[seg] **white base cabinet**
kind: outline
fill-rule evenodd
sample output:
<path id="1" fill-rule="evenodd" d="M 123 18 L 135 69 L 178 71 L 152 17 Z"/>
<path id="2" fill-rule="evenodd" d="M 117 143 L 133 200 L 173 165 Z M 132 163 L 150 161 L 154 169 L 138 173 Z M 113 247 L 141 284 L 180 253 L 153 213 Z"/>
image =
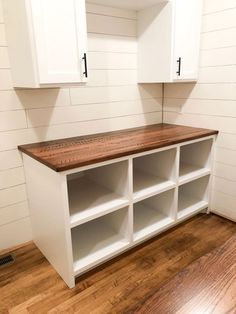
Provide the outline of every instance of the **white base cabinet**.
<path id="1" fill-rule="evenodd" d="M 155 235 L 204 210 L 210 210 L 210 192 L 213 144 L 215 137 L 209 136 L 203 138 L 108 161 L 61 172 L 56 172 L 27 155 L 23 153 L 34 240 L 38 247 L 61 276 L 69 287 L 75 287 L 75 277 Z"/>

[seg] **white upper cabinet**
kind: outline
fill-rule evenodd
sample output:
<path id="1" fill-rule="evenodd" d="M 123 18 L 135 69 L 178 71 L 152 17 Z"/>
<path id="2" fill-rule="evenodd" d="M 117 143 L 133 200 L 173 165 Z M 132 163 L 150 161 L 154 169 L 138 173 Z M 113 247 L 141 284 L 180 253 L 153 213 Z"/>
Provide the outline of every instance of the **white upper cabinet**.
<path id="1" fill-rule="evenodd" d="M 173 80 L 182 80 L 193 81 L 197 80 L 198 74 L 199 63 L 200 43 L 201 23 L 202 9 L 202 0 L 175 0 L 175 17 L 173 35 L 174 45 L 173 50 L 174 48 L 173 57 L 174 57 L 173 64 Z M 177 65 L 177 71 L 175 70 Z"/>
<path id="2" fill-rule="evenodd" d="M 14 86 L 19 87 L 37 88 L 41 87 L 58 86 L 65 84 L 73 84 L 87 82 L 87 40 L 86 19 L 85 0 L 4 0 L 4 12 L 6 25 L 7 39 Z"/>
<path id="3" fill-rule="evenodd" d="M 143 9 L 138 12 L 138 77 L 140 83 L 174 82 L 183 81 L 196 81 L 198 76 L 200 41 L 202 6 L 202 0 L 174 0 L 166 2 L 159 3 L 154 6 Z"/>

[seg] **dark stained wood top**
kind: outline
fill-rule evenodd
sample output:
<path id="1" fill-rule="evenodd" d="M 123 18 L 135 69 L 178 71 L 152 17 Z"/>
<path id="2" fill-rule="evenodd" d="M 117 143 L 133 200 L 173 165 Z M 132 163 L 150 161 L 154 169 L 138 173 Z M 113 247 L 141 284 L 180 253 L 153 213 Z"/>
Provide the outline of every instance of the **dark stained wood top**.
<path id="1" fill-rule="evenodd" d="M 22 152 L 28 155 L 56 171 L 59 172 L 112 159 L 121 157 L 150 150 L 204 137 L 217 134 L 219 131 L 168 124 L 158 124 L 149 126 L 93 135 L 76 137 L 57 140 L 31 144 L 19 146 L 18 149 Z"/>
<path id="2" fill-rule="evenodd" d="M 153 313 L 170 314 L 197 313 L 225 313 L 232 314 L 236 313 L 236 234 L 231 239 L 226 242 L 223 246 L 202 257 L 183 270 L 167 283 L 163 286 L 151 297 L 146 300 L 139 309 L 133 312 L 137 314 L 149 314 Z"/>

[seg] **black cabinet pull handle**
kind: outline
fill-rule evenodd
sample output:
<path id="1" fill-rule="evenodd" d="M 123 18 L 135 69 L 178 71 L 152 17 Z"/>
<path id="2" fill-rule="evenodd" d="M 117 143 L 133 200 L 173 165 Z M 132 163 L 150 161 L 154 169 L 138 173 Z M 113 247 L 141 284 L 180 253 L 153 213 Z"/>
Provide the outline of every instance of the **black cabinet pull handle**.
<path id="1" fill-rule="evenodd" d="M 180 56 L 178 60 L 177 59 L 178 67 L 178 71 L 176 72 L 179 77 L 181 74 L 181 62 L 182 60 Z"/>
<path id="2" fill-rule="evenodd" d="M 84 53 L 84 57 L 82 58 L 84 61 L 85 71 L 83 73 L 87 79 L 88 76 L 87 63 L 87 57 L 86 53 Z"/>

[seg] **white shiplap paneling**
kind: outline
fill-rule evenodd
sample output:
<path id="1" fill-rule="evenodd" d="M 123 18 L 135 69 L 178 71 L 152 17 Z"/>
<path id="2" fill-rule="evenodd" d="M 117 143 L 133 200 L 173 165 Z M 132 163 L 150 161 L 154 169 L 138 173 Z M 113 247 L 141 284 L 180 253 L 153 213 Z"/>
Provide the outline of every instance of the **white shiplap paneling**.
<path id="1" fill-rule="evenodd" d="M 161 86 L 157 84 L 150 87 L 137 84 L 137 50 L 136 27 L 136 11 L 118 9 L 95 5 L 87 3 L 88 31 L 88 48 L 89 82 L 86 87 L 79 87 L 56 89 L 34 90 L 14 90 L 12 86 L 11 73 L 9 67 L 8 53 L 2 14 L 2 8 L 0 0 L 0 166 L 0 250 L 12 246 L 25 242 L 32 239 L 22 164 L 21 158 L 17 150 L 18 145 L 27 143 L 96 133 L 134 127 L 161 122 L 162 117 L 161 106 L 162 93 Z"/>
<path id="2" fill-rule="evenodd" d="M 13 168 L 1 171 L 0 172 L 0 190 L 2 189 L 6 189 L 11 187 L 23 184 L 25 181 L 24 171 L 23 167 L 19 167 L 17 168 Z"/>
<path id="3" fill-rule="evenodd" d="M 10 67 L 8 52 L 8 51 L 7 47 L 0 47 L 0 69 L 9 69 Z"/>
<path id="4" fill-rule="evenodd" d="M 9 207 L 0 208 L 0 220 L 2 225 L 10 224 L 23 218 L 25 218 L 29 216 L 28 205 L 27 201 L 23 201 L 25 202 L 22 202 L 8 206 Z"/>
<path id="5" fill-rule="evenodd" d="M 16 150 L 11 150 L 0 152 L 0 171 L 7 170 L 7 169 L 16 168 L 22 166 L 22 159 L 20 154 L 18 150 L 14 149 Z"/>
<path id="6" fill-rule="evenodd" d="M 223 0 L 225 1 L 219 0 L 205 0 L 204 3 L 204 14 L 209 14 L 220 11 L 227 10 L 231 9 L 236 8 L 236 0 Z"/>
<path id="7" fill-rule="evenodd" d="M 236 72 L 236 18 L 236 0 L 205 0 L 204 5 L 203 28 L 201 50 L 201 57 L 199 79 L 197 84 L 172 84 L 165 85 L 164 104 L 164 120 L 165 122 L 209 128 L 218 129 L 220 133 L 216 142 L 216 152 L 215 156 L 212 201 L 212 209 L 223 216 L 236 220 L 236 160 Z"/>
<path id="8" fill-rule="evenodd" d="M 5 45 L 6 47 L 6 37 L 5 30 L 5 26 L 4 24 L 0 24 L 0 46 L 4 47 Z"/>
<path id="9" fill-rule="evenodd" d="M 214 13 L 203 16 L 203 29 L 202 27 L 203 32 L 207 32 L 221 30 L 236 27 L 236 21 L 235 17 L 236 11 L 236 7 L 235 7 L 230 10 L 228 9 L 224 10 Z M 222 1 L 223 5 L 224 1 Z M 207 1 L 209 0 L 204 0 Z"/>
<path id="10" fill-rule="evenodd" d="M 2 225 L 0 229 L 0 247 L 3 248 L 8 248 L 14 246 L 16 246 L 29 241 L 32 239 L 32 232 L 31 228 L 30 219 L 29 217 L 25 217 L 27 218 L 20 219 L 11 223 Z"/>

